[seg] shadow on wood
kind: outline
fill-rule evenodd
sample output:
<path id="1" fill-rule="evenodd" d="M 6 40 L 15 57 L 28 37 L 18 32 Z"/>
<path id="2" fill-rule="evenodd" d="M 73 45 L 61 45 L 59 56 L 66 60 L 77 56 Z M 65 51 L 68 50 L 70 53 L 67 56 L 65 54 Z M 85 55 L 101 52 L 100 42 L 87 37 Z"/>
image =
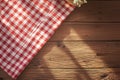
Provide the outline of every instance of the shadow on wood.
<path id="1" fill-rule="evenodd" d="M 67 56 L 68 54 L 68 58 L 69 56 L 71 60 L 74 64 L 75 65 L 76 65 L 78 69 L 83 69 L 80 71 L 76 71 L 78 72 L 74 75 L 76 75 L 76 79 L 79 80 L 84 80 L 82 79 L 87 80 L 93 80 L 91 78 L 86 71 L 85 69 L 84 71 L 84 69 L 77 60 L 74 56 L 72 52 L 71 54 L 71 50 L 70 52 L 69 48 L 67 48 L 63 42 L 60 42 L 59 44 L 59 48 L 66 53 Z"/>

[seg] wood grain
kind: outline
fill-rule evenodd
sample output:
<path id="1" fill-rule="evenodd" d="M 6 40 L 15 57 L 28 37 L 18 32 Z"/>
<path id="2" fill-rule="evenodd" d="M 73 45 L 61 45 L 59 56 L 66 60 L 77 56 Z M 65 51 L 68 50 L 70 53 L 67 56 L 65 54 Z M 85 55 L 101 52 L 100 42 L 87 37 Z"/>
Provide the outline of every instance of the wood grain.
<path id="1" fill-rule="evenodd" d="M 20 76 L 17 80 L 120 80 L 120 51 L 120 1 L 118 0 L 91 0 L 87 2 L 89 3 L 80 8 L 76 8 L 74 12 L 72 12 L 70 16 L 67 18 L 49 41 L 35 57 Z M 5 72 L 0 69 L 0 80 L 12 80 Z"/>
<path id="2" fill-rule="evenodd" d="M 22 77 L 18 80 L 29 80 L 27 79 L 32 80 L 105 80 L 103 79 L 108 80 L 116 80 L 120 79 L 116 76 L 120 74 L 120 70 L 118 69 L 114 69 L 117 71 L 117 75 L 115 75 L 113 71 L 111 71 L 113 70 L 109 68 L 97 69 L 42 69 L 36 68 L 38 69 L 30 69 L 30 71 L 26 71 L 28 72 L 24 73 L 25 77 L 24 76 L 20 76 Z M 49 71 L 51 72 L 49 75 Z M 25 75 L 26 74 L 28 75 Z M 35 75 L 36 74 L 38 75 Z"/>
<path id="3" fill-rule="evenodd" d="M 120 52 L 120 42 L 94 42 L 96 41 L 91 42 L 91 41 L 86 42 L 82 42 L 80 41 L 76 42 L 72 41 L 74 42 L 49 42 L 41 51 L 36 57 L 33 61 L 33 64 L 30 65 L 30 67 L 38 67 L 38 66 L 42 68 L 46 68 L 48 67 L 52 69 L 56 69 L 63 68 L 61 69 L 68 68 L 78 68 L 76 69 L 83 68 L 100 68 L 109 67 L 113 67 L 115 68 L 120 66 L 119 61 L 120 56 L 118 56 Z M 47 65 L 47 66 L 44 64 L 45 62 Z M 41 63 L 38 63 L 39 62 Z"/>
<path id="4" fill-rule="evenodd" d="M 70 40 L 68 41 L 73 40 L 120 40 L 120 23 L 82 23 L 76 22 L 78 23 L 66 23 L 62 24 L 60 28 L 58 29 L 56 33 L 50 41 L 61 41 L 68 40 L 66 41 Z"/>
<path id="5" fill-rule="evenodd" d="M 93 0 L 95 1 L 88 1 L 88 4 L 85 5 L 81 8 L 76 9 L 71 15 L 71 16 L 68 17 L 66 21 L 71 21 L 75 22 L 78 21 L 82 23 L 91 22 L 112 22 L 117 23 L 115 22 L 120 22 L 120 15 L 119 17 L 120 12 L 120 8 L 118 7 L 120 7 L 119 3 L 120 5 L 120 1 L 113 1 L 109 0 L 103 1 L 105 0 L 97 1 Z"/>

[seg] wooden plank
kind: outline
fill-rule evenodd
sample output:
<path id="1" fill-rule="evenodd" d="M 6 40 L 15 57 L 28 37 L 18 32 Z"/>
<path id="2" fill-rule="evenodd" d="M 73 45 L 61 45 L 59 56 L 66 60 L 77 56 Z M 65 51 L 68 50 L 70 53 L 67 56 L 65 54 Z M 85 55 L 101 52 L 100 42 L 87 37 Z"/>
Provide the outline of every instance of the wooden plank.
<path id="1" fill-rule="evenodd" d="M 34 59 L 30 65 L 30 67 L 35 67 L 48 68 L 83 68 L 95 68 L 112 67 L 120 67 L 119 61 L 120 57 L 119 55 L 120 51 L 120 42 L 91 42 L 91 41 L 86 42 L 82 42 L 80 41 L 76 42 L 72 41 L 74 42 L 50 42 L 47 44 L 46 45 Z"/>
<path id="2" fill-rule="evenodd" d="M 110 1 L 105 1 L 101 0 L 103 1 L 88 1 L 88 4 L 87 4 L 80 8 L 78 8 L 68 17 L 66 21 L 72 21 L 87 22 L 120 22 L 120 7 L 119 9 L 120 5 L 119 6 L 120 2 L 120 1 L 114 1 L 108 0 Z"/>
<path id="3" fill-rule="evenodd" d="M 99 80 L 103 79 L 108 78 L 107 80 L 116 80 L 120 79 L 120 78 L 119 78 L 116 76 L 118 75 L 120 75 L 120 69 L 112 69 L 107 68 L 103 69 L 42 69 L 36 68 L 38 69 L 34 68 L 36 69 L 30 69 L 30 70 L 26 72 L 22 75 L 21 75 L 20 79 L 17 79 L 19 80 L 23 79 L 21 80 L 47 80 L 45 79 L 50 80 L 57 80 L 55 79 L 60 80 Z M 24 75 L 25 74 L 29 74 L 28 75 Z M 117 71 L 115 72 L 114 72 L 114 70 Z M 118 74 L 116 75 L 115 73 L 116 73 Z"/>
<path id="4" fill-rule="evenodd" d="M 30 68 L 25 70 L 24 73 L 16 80 L 119 80 L 120 78 L 118 77 L 120 74 L 120 68 L 110 68 L 94 69 L 43 69 L 36 67 L 38 68 Z M 11 78 L 7 78 L 1 75 L 0 76 L 2 76 L 4 80 L 11 80 Z"/>
<path id="5" fill-rule="evenodd" d="M 77 23 L 73 24 L 75 23 L 65 23 L 61 25 L 61 26 L 50 40 L 51 41 L 57 41 L 72 40 L 120 40 L 120 23 L 101 23 L 103 24 L 99 23 L 82 23 L 84 24 Z"/>

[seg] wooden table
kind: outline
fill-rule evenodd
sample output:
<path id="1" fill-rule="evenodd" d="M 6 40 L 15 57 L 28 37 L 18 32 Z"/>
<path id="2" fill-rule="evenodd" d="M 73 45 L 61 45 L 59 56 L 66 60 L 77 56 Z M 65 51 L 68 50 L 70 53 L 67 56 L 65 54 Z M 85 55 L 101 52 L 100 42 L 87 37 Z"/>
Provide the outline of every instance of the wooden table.
<path id="1" fill-rule="evenodd" d="M 120 28 L 120 1 L 118 0 L 91 0 L 87 2 L 89 3 L 80 8 L 76 8 L 74 12 L 68 17 L 57 31 L 53 37 L 49 41 L 36 56 L 17 80 L 120 80 Z M 7 74 L 0 69 L 0 80 L 12 80 Z"/>

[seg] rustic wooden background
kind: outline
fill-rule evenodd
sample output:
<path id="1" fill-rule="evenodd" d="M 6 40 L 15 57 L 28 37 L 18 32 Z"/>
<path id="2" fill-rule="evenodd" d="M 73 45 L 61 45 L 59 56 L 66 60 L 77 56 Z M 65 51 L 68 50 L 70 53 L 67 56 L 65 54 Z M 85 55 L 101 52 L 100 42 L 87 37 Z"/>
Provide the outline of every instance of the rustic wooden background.
<path id="1" fill-rule="evenodd" d="M 57 31 L 55 35 L 49 41 L 39 53 L 32 61 L 25 70 L 20 76 L 17 80 L 120 80 L 120 28 L 120 1 L 118 0 L 89 0 L 87 4 L 80 8 L 76 8 L 74 12 L 68 17 Z M 12 80 L 7 74 L 0 69 L 0 80 Z"/>

